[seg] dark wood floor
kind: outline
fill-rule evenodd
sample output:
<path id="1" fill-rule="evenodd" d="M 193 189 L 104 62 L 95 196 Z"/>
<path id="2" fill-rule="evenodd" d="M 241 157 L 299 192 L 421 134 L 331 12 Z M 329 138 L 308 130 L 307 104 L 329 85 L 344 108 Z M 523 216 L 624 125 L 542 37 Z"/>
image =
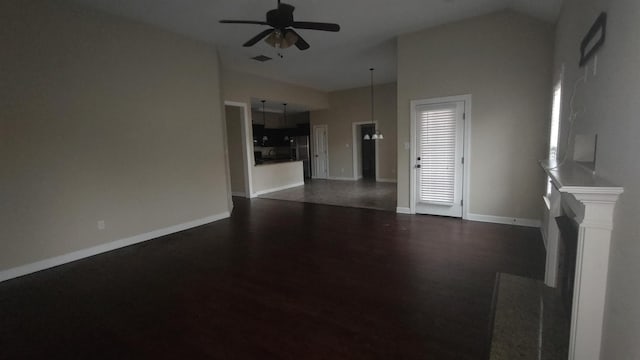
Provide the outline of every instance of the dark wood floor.
<path id="1" fill-rule="evenodd" d="M 236 199 L 232 218 L 16 279 L 0 284 L 0 359 L 128 359 L 485 359 L 487 355 L 492 294 L 496 271 L 541 279 L 545 252 L 537 229 L 471 222 L 439 217 L 398 215 L 388 212 L 261 199 L 252 200 Z"/>

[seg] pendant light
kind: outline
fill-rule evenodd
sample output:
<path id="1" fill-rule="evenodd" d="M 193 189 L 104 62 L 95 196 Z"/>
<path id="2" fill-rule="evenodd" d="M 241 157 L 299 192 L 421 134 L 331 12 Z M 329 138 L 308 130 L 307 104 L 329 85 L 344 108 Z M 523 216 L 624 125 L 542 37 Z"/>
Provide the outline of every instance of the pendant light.
<path id="1" fill-rule="evenodd" d="M 371 122 L 375 130 L 374 134 L 370 136 L 369 134 L 365 134 L 363 138 L 365 140 L 380 140 L 384 139 L 384 137 L 382 133 L 377 130 L 375 125 L 374 118 L 374 91 L 373 74 L 374 68 L 370 68 L 371 86 L 370 90 L 371 98 Z"/>
<path id="2" fill-rule="evenodd" d="M 263 125 L 266 130 L 266 125 L 265 108 L 265 104 L 266 100 L 261 100 L 262 106 L 262 111 Z M 268 141 L 268 137 L 265 135 L 263 135 L 262 139 L 263 143 L 267 141 Z"/>

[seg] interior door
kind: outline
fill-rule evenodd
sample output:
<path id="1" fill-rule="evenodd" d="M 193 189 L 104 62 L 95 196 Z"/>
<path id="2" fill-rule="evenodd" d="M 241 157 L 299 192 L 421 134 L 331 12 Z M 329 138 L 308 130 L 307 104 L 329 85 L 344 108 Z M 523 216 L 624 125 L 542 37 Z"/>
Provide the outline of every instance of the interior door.
<path id="1" fill-rule="evenodd" d="M 415 174 L 416 178 L 415 201 L 415 207 L 416 213 L 456 217 L 462 217 L 462 206 L 464 125 L 465 101 L 453 101 L 443 103 L 416 105 L 415 112 L 416 145 Z"/>
<path id="2" fill-rule="evenodd" d="M 319 125 L 313 127 L 314 143 L 314 171 L 315 169 L 314 178 L 328 179 L 328 152 L 327 125 Z"/>

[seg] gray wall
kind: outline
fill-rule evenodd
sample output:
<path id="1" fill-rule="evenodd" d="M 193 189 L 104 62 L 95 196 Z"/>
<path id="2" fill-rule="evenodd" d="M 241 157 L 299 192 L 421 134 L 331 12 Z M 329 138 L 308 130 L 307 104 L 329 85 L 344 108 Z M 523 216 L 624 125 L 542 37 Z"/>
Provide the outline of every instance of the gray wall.
<path id="1" fill-rule="evenodd" d="M 14 267 L 163 228 L 228 212 L 228 207 L 217 55 L 213 47 L 154 28 L 111 16 L 65 7 L 54 1 L 4 0 L 0 5 L 0 165 L 0 270 Z M 105 220 L 106 230 L 97 230 L 97 220 Z"/>
<path id="2" fill-rule="evenodd" d="M 544 179 L 536 160 L 546 157 L 545 147 L 550 114 L 553 25 L 510 11 L 503 11 L 401 36 L 398 40 L 398 206 L 409 208 L 410 158 L 404 142 L 410 142 L 410 100 L 470 94 L 473 102 L 470 153 L 471 158 L 469 211 L 476 214 L 513 218 L 540 219 L 541 197 Z"/>
<path id="3" fill-rule="evenodd" d="M 607 39 L 598 56 L 597 74 L 593 75 L 593 63 L 589 64 L 589 75 L 586 82 L 577 82 L 574 107 L 579 113 L 575 121 L 575 134 L 598 134 L 596 173 L 625 188 L 619 200 L 615 211 L 614 226 L 610 258 L 602 353 L 601 359 L 640 359 L 640 343 L 637 338 L 640 333 L 640 283 L 638 279 L 640 272 L 640 221 L 640 162 L 637 157 L 640 152 L 640 105 L 638 101 L 640 92 L 640 42 L 637 37 L 640 32 L 640 2 L 633 0 L 566 0 L 557 28 L 555 65 L 554 69 L 557 78 L 564 63 L 565 71 L 560 144 L 562 153 L 567 147 L 569 100 L 577 80 L 584 75 L 584 69 L 578 69 L 578 49 L 583 36 L 601 11 L 608 11 Z"/>

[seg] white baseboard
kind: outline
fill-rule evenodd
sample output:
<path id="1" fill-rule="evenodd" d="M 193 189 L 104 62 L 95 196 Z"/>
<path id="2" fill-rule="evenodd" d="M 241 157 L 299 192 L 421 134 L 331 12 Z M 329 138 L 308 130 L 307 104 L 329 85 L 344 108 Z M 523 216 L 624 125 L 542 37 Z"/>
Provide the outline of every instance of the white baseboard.
<path id="1" fill-rule="evenodd" d="M 378 182 L 393 183 L 397 183 L 397 181 L 396 179 L 382 178 L 377 178 L 376 181 Z"/>
<path id="2" fill-rule="evenodd" d="M 407 207 L 397 207 L 396 209 L 396 213 L 403 214 L 412 214 L 411 211 L 411 209 Z"/>
<path id="3" fill-rule="evenodd" d="M 327 179 L 331 180 L 342 181 L 356 181 L 358 180 L 354 178 L 344 177 L 330 177 Z"/>
<path id="4" fill-rule="evenodd" d="M 246 196 L 245 192 L 232 192 L 232 196 L 241 197 L 246 197 Z"/>
<path id="5" fill-rule="evenodd" d="M 534 227 L 538 228 L 541 227 L 541 221 L 537 219 L 514 218 L 508 217 L 503 217 L 487 215 L 468 213 L 466 219 L 467 220 L 483 222 L 514 225 L 529 227 Z"/>
<path id="6" fill-rule="evenodd" d="M 301 186 L 304 186 L 304 182 L 298 182 L 300 183 L 296 183 L 278 187 L 259 191 L 254 193 L 252 197 L 253 197 L 269 193 L 288 189 Z"/>
<path id="7" fill-rule="evenodd" d="M 219 214 L 164 228 L 122 239 L 69 253 L 28 264 L 0 271 L 0 282 L 57 266 L 113 250 L 150 240 L 163 236 L 206 224 L 230 217 L 230 212 L 225 212 Z"/>

